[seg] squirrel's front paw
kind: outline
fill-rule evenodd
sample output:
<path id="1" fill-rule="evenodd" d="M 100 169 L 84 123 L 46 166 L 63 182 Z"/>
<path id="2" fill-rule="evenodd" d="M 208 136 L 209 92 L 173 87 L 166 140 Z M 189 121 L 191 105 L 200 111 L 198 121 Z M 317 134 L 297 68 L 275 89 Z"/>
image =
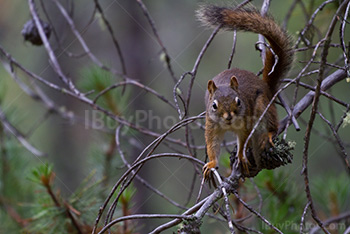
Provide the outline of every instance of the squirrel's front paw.
<path id="1" fill-rule="evenodd" d="M 203 166 L 203 170 L 202 168 L 204 178 L 206 181 L 209 180 L 211 171 L 211 169 L 216 167 L 217 163 L 217 162 L 218 161 L 214 160 L 212 161 L 211 161 L 207 163 Z"/>

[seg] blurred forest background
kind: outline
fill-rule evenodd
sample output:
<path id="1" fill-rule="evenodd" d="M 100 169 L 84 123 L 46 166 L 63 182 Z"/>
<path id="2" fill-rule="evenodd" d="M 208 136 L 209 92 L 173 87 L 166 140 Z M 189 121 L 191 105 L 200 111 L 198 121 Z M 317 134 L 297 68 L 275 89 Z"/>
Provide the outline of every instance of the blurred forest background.
<path id="1" fill-rule="evenodd" d="M 115 144 L 115 131 L 119 124 L 102 112 L 96 111 L 92 106 L 62 91 L 56 91 L 31 78 L 15 65 L 11 65 L 5 51 L 27 70 L 60 87 L 66 87 L 55 72 L 44 46 L 35 46 L 24 40 L 21 32 L 25 23 L 32 18 L 27 0 L 0 0 L 0 56 L 2 63 L 0 67 L 0 203 L 0 233 L 91 233 L 100 207 L 116 182 L 127 169 Z M 168 53 L 176 81 L 186 72 L 192 70 L 197 57 L 212 31 L 202 27 L 195 17 L 195 11 L 203 1 L 163 0 L 144 1 L 167 53 L 163 51 L 138 1 L 106 0 L 99 1 L 103 14 L 97 11 L 94 0 L 38 1 L 34 2 L 41 20 L 51 23 L 55 31 L 51 33 L 49 41 L 64 73 L 87 98 L 93 100 L 99 92 L 111 85 L 123 81 L 123 77 L 102 69 L 86 54 L 57 5 L 57 1 L 67 11 L 90 50 L 105 66 L 127 76 L 152 89 L 171 102 L 171 105 L 136 85 L 128 85 L 114 89 L 99 98 L 96 103 L 112 113 L 158 134 L 163 134 L 179 121 L 179 114 L 174 107 L 173 91 L 175 82 L 166 64 Z M 323 220 L 344 215 L 336 228 L 330 228 L 331 233 L 341 233 L 349 226 L 350 208 L 350 172 L 342 157 L 344 151 L 348 153 L 350 148 L 350 126 L 343 122 L 337 134 L 346 147 L 342 152 L 328 125 L 320 116 L 316 117 L 309 148 L 309 171 L 310 187 L 318 217 Z M 297 119 L 302 130 L 296 132 L 293 126 L 289 127 L 286 139 L 295 143 L 293 163 L 271 171 L 263 171 L 253 180 L 247 180 L 241 186 L 239 192 L 244 200 L 257 209 L 260 198 L 264 202 L 260 213 L 285 233 L 299 233 L 300 218 L 308 201 L 305 194 L 304 179 L 301 175 L 305 133 L 311 106 Z M 161 158 L 145 164 L 138 174 L 156 189 L 182 206 L 189 207 L 195 203 L 202 176 L 190 161 L 171 158 Z M 200 63 L 193 86 L 187 116 L 196 116 L 205 111 L 204 98 L 207 81 L 227 67 L 232 45 L 232 33 L 217 34 Z M 123 193 L 113 218 L 134 214 L 181 214 L 184 210 L 170 203 L 145 186 L 140 180 L 134 180 Z M 238 33 L 233 66 L 258 73 L 262 66 L 260 55 L 255 49 L 257 35 L 249 33 Z M 130 165 L 155 137 L 127 127 L 121 127 L 121 147 Z M 311 15 L 323 1 L 312 0 L 297 4 L 285 26 L 292 36 L 296 39 Z M 341 1 L 333 1 L 318 13 L 309 37 L 315 44 L 324 35 Z M 112 233 L 147 233 L 166 221 L 160 219 L 143 219 L 117 223 Z M 321 96 L 318 109 L 335 127 L 350 109 Z M 300 1 L 287 0 L 283 1 L 272 1 L 269 12 L 282 24 L 292 4 Z M 198 145 L 196 157 L 204 162 L 204 130 L 199 126 L 205 122 L 201 119 L 192 125 L 193 144 Z M 350 81 L 344 78 L 327 91 L 346 104 L 350 103 Z M 203 233 L 228 233 L 227 223 L 206 217 L 201 227 Z M 169 152 L 190 154 L 185 145 L 167 141 L 159 146 L 154 153 Z M 290 78 L 294 78 L 309 59 L 313 49 L 298 52 Z M 344 67 L 342 51 L 339 47 L 330 47 L 327 62 Z M 272 231 L 254 216 L 242 221 L 244 225 L 268 234 Z M 54 108 L 48 108 L 44 101 L 26 94 L 22 87 L 29 87 L 34 93 L 39 92 L 36 86 L 52 101 Z M 118 41 L 125 62 L 123 66 L 103 17 L 108 20 Z M 237 219 L 248 216 L 250 212 L 240 207 L 239 202 L 231 198 Z M 221 154 L 220 174 L 227 176 L 229 170 L 228 153 Z M 186 132 L 183 128 L 169 136 L 173 139 L 186 143 Z M 190 79 L 188 76 L 175 92 L 186 95 Z M 295 93 L 295 84 L 284 91 L 284 95 L 291 104 Z M 24 135 L 22 142 L 5 126 L 9 123 Z M 306 231 L 317 227 L 310 214 L 306 214 Z M 317 78 L 316 74 L 302 78 L 303 82 L 315 87 Z M 349 57 L 350 30 L 348 19 L 344 37 Z M 310 90 L 300 87 L 296 97 L 298 101 Z M 339 22 L 332 39 L 332 43 L 339 43 Z M 211 1 L 205 2 L 229 5 L 240 3 L 235 1 Z M 35 155 L 23 146 L 23 142 L 40 151 Z M 278 110 L 280 119 L 286 116 L 286 111 L 279 105 Z M 263 0 L 256 0 L 250 2 L 260 10 Z M 335 71 L 337 67 L 329 67 L 328 75 Z M 313 70 L 314 63 L 305 73 Z M 204 191 L 209 194 L 213 188 Z"/>

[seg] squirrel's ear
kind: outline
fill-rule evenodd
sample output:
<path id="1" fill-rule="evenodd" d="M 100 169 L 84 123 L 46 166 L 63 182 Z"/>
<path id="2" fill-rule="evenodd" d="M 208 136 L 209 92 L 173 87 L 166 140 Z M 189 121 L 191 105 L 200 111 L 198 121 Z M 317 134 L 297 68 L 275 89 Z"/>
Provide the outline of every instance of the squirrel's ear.
<path id="1" fill-rule="evenodd" d="M 213 80 L 209 80 L 208 83 L 208 90 L 211 95 L 215 92 L 217 88 Z"/>
<path id="2" fill-rule="evenodd" d="M 232 76 L 230 80 L 230 87 L 235 90 L 237 91 L 238 89 L 238 82 L 236 77 L 234 76 Z"/>

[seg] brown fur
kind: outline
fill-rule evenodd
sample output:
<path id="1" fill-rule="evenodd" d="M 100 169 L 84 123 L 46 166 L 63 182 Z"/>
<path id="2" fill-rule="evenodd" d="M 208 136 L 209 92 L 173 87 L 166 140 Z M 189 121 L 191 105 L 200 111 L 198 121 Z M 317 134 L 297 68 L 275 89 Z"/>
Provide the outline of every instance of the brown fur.
<path id="1" fill-rule="evenodd" d="M 237 155 L 244 168 L 248 170 L 249 163 L 243 151 L 243 147 L 256 122 L 264 111 L 275 93 L 280 80 L 290 69 L 293 59 L 293 53 L 291 45 L 291 40 L 287 33 L 279 27 L 271 17 L 262 17 L 258 11 L 254 9 L 242 9 L 236 10 L 212 6 L 202 6 L 197 12 L 198 17 L 203 23 L 213 26 L 221 25 L 225 29 L 233 30 L 234 29 L 252 32 L 262 34 L 268 40 L 273 51 L 278 57 L 278 63 L 275 65 L 275 58 L 272 52 L 267 48 L 266 59 L 263 71 L 263 80 L 250 72 L 242 70 L 236 68 L 228 70 L 222 72 L 208 82 L 208 90 L 206 94 L 206 127 L 205 136 L 209 161 L 203 168 L 205 177 L 208 178 L 211 169 L 217 166 L 217 157 L 220 152 L 220 145 L 226 131 L 233 131 L 237 136 L 238 151 Z M 248 146 L 252 148 L 256 164 L 259 164 L 260 153 L 268 142 L 272 143 L 272 137 L 277 132 L 278 126 L 278 119 L 275 105 L 271 105 L 257 129 L 250 140 Z M 273 72 L 270 71 L 275 66 Z"/>

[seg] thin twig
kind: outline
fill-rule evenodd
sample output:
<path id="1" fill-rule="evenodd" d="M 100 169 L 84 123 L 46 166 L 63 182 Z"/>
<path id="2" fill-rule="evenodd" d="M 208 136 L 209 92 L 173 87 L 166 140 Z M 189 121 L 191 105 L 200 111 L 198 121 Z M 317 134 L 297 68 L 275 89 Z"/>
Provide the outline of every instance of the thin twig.
<path id="1" fill-rule="evenodd" d="M 302 234 L 306 232 L 304 232 L 305 218 L 310 205 L 310 202 L 308 201 L 304 209 L 303 213 L 301 217 L 300 226 L 300 232 L 298 233 Z"/>
<path id="2" fill-rule="evenodd" d="M 149 87 L 142 84 L 141 83 L 131 79 L 128 79 L 128 80 L 114 84 L 106 88 L 96 95 L 96 96 L 93 101 L 93 103 L 96 103 L 99 98 L 104 95 L 108 92 L 116 88 L 121 86 L 132 85 L 136 86 L 146 91 L 147 92 L 151 93 L 167 104 L 171 106 L 172 108 L 176 109 L 176 106 L 168 100 L 165 97 Z"/>
<path id="3" fill-rule="evenodd" d="M 258 187 L 254 181 L 253 178 L 250 178 L 250 182 L 252 183 L 255 190 L 258 196 L 259 200 L 258 212 L 261 212 L 262 207 L 263 203 L 263 200 L 262 195 Z"/>
<path id="4" fill-rule="evenodd" d="M 265 46 L 267 45 L 264 36 L 261 34 L 258 35 L 259 40 L 256 44 L 258 47 L 261 53 L 262 63 L 265 64 L 266 54 L 266 50 Z M 270 7 L 270 0 L 264 0 L 264 1 L 261 8 L 260 13 L 263 17 L 267 15 L 269 7 Z M 273 71 L 276 64 L 277 64 L 277 60 L 275 60 L 275 63 L 272 69 L 269 74 Z M 273 53 L 271 49 L 272 48 L 269 48 L 271 51 Z M 276 59 L 276 56 L 275 57 Z"/>
<path id="5" fill-rule="evenodd" d="M 263 41 L 262 43 L 262 41 L 258 41 L 255 45 L 257 49 L 259 46 L 259 45 L 263 45 L 262 48 L 264 48 L 263 52 L 264 51 L 266 50 L 266 46 L 268 48 L 274 57 L 274 63 L 271 69 L 268 74 L 269 75 L 271 75 L 274 71 L 275 68 L 278 63 L 279 59 L 277 55 L 273 50 L 271 46 L 267 43 Z M 259 51 L 260 49 L 261 51 L 261 46 L 260 46 Z"/>
<path id="6" fill-rule="evenodd" d="M 347 103 L 346 110 L 345 109 L 344 113 L 340 120 L 335 128 L 335 130 L 337 133 L 340 127 L 343 123 L 344 120 L 348 114 L 348 113 L 350 110 L 350 102 L 348 105 Z"/>
<path id="7" fill-rule="evenodd" d="M 70 26 L 71 30 L 81 45 L 84 50 L 84 51 L 96 65 L 98 65 L 101 69 L 112 72 L 113 74 L 123 76 L 124 74 L 119 72 L 112 68 L 109 68 L 102 63 L 91 51 L 87 45 L 85 41 L 81 35 L 76 28 L 74 22 L 66 10 L 61 4 L 58 0 L 53 0 L 63 16 L 67 22 Z M 34 0 L 30 0 L 28 1 L 32 1 Z"/>
<path id="8" fill-rule="evenodd" d="M 230 69 L 232 64 L 234 54 L 235 54 L 236 47 L 237 37 L 237 30 L 234 30 L 233 33 L 233 42 L 231 52 L 229 59 L 228 65 L 228 69 Z"/>
<path id="9" fill-rule="evenodd" d="M 161 233 L 161 232 L 170 228 L 182 222 L 182 221 L 183 220 L 178 218 L 171 221 L 161 225 L 156 228 L 152 231 L 151 230 L 150 234 L 156 234 Z M 197 211 L 203 204 L 204 203 L 210 198 L 208 197 L 207 197 L 202 200 L 203 201 L 198 202 L 193 206 L 181 215 L 189 215 Z"/>
<path id="10" fill-rule="evenodd" d="M 326 5 L 335 1 L 336 0 L 329 0 L 324 2 L 314 11 L 314 12 L 310 18 L 310 19 L 307 23 L 303 30 L 300 33 L 300 35 L 297 40 L 294 48 L 297 48 L 302 39 L 308 47 L 311 43 L 305 38 L 305 34 L 310 27 L 311 26 L 312 26 L 315 19 L 318 13 L 323 10 L 323 9 Z"/>
<path id="11" fill-rule="evenodd" d="M 224 199 L 226 211 L 225 213 L 227 220 L 229 228 L 229 229 L 232 234 L 236 232 L 234 231 L 233 226 L 232 219 L 231 217 L 229 203 L 228 195 L 225 187 L 223 185 L 221 189 L 224 197 Z M 219 174 L 216 169 L 212 169 L 213 172 L 217 179 L 220 185 L 221 184 L 222 186 L 223 182 Z"/>
<path id="12" fill-rule="evenodd" d="M 35 6 L 34 0 L 28 0 L 29 8 L 37 29 L 39 33 L 47 52 L 50 58 L 50 60 L 56 73 L 57 73 L 59 77 L 75 94 L 80 95 L 80 93 L 76 88 L 72 81 L 65 75 L 53 51 L 46 35 L 43 28 L 42 24 L 36 11 Z"/>
<path id="13" fill-rule="evenodd" d="M 59 49 L 62 49 L 60 50 L 64 52 L 63 53 L 69 57 L 76 58 L 80 58 L 86 55 L 86 53 L 79 54 L 75 54 L 71 52 L 67 51 L 67 48 L 63 48 L 63 46 L 61 42 L 63 38 L 61 34 L 61 39 L 58 35 L 58 33 L 48 12 L 47 11 L 44 1 L 45 0 L 40 0 L 41 7 L 48 21 L 51 26 L 52 31 L 56 41 Z M 46 2 L 48 2 L 47 0 Z"/>
<path id="14" fill-rule="evenodd" d="M 333 134 L 333 135 L 337 142 L 341 151 L 341 158 L 345 167 L 346 167 L 348 173 L 350 176 L 350 164 L 348 160 L 348 156 L 343 142 L 339 136 L 339 135 L 334 127 L 331 122 L 327 119 L 319 112 L 316 113 L 322 118 L 320 119 L 324 120 L 331 130 Z"/>
<path id="15" fill-rule="evenodd" d="M 14 135 L 17 140 L 30 152 L 34 155 L 38 157 L 46 156 L 46 154 L 40 151 L 30 144 L 21 132 L 14 127 L 7 119 L 4 112 L 3 112 L 1 108 L 0 109 L 0 119 L 2 123 L 6 130 L 7 130 L 13 135 Z"/>
<path id="16" fill-rule="evenodd" d="M 176 82 L 177 84 L 177 79 L 172 68 L 171 63 L 171 58 L 161 39 L 156 28 L 154 20 L 152 18 L 149 13 L 147 8 L 143 2 L 142 0 L 136 0 L 136 1 L 140 6 L 151 27 L 154 35 L 157 41 L 161 48 L 163 55 L 164 53 L 165 58 L 165 62 L 168 70 L 175 84 Z"/>
<path id="17" fill-rule="evenodd" d="M 236 191 L 235 193 L 234 191 L 234 194 L 239 201 L 251 212 L 253 213 L 258 217 L 271 228 L 277 232 L 281 234 L 283 234 L 278 228 L 273 225 L 264 217 L 258 212 L 256 211 L 245 202 L 241 198 Z"/>
<path id="18" fill-rule="evenodd" d="M 296 131 L 300 131 L 300 127 L 295 117 L 295 116 L 292 115 L 292 111 L 289 106 L 286 102 L 284 97 L 281 92 L 278 96 L 279 100 L 289 116 L 289 120 L 290 118 L 292 122 L 296 130 Z M 283 137 L 283 139 L 286 139 L 286 131 L 285 134 Z"/>
<path id="19" fill-rule="evenodd" d="M 342 213 L 337 216 L 330 218 L 324 221 L 324 224 L 327 225 L 331 224 L 332 223 L 337 223 L 341 221 L 341 220 L 345 220 L 350 218 L 350 212 L 348 211 L 343 213 Z M 321 227 L 315 226 L 317 227 L 312 228 L 309 233 L 310 234 L 316 234 L 320 228 Z M 345 234 L 348 232 L 346 231 L 343 233 Z"/>
<path id="20" fill-rule="evenodd" d="M 321 91 L 320 90 L 321 94 L 322 95 L 326 97 L 332 101 L 337 103 L 345 107 L 347 107 L 348 104 L 341 100 L 322 90 Z M 314 92 L 316 88 L 305 83 L 299 82 L 299 84 L 300 86 L 313 91 Z M 291 80 L 289 79 L 285 79 L 286 82 L 290 82 Z M 293 83 L 295 83 L 294 81 Z"/>
<path id="21" fill-rule="evenodd" d="M 349 2 L 345 11 L 344 17 L 341 23 L 340 36 L 341 46 L 343 54 L 344 60 L 345 68 L 347 72 L 347 76 L 350 77 L 349 60 L 349 53 L 346 52 L 346 48 L 344 39 L 344 35 L 346 23 L 346 20 L 348 16 L 350 8 L 350 4 Z"/>
<path id="22" fill-rule="evenodd" d="M 122 221 L 136 219 L 154 219 L 165 218 L 170 219 L 174 218 L 183 220 L 187 220 L 192 218 L 191 216 L 187 215 L 181 215 L 163 214 L 137 214 L 139 215 L 134 215 L 124 216 L 116 219 L 112 221 L 97 233 L 100 234 L 101 234 L 108 230 L 110 228 L 117 223 Z"/>
<path id="23" fill-rule="evenodd" d="M 297 119 L 306 109 L 306 108 L 310 106 L 314 97 L 315 93 L 314 91 L 310 91 L 296 104 L 293 110 L 293 114 Z M 324 91 L 328 89 L 333 86 L 333 85 L 346 78 L 346 72 L 342 70 L 337 70 L 322 81 L 321 90 Z M 280 121 L 279 132 L 283 131 L 283 130 L 286 126 L 286 124 L 288 120 L 288 116 L 286 116 Z"/>
<path id="24" fill-rule="evenodd" d="M 197 58 L 193 68 L 191 72 L 191 78 L 188 87 L 188 89 L 186 101 L 186 111 L 184 116 L 186 116 L 189 114 L 188 111 L 191 97 L 192 89 L 199 65 L 206 51 L 216 35 L 219 31 L 221 27 L 220 24 L 219 26 L 215 28 L 211 35 L 208 39 L 207 41 L 200 52 Z"/>
<path id="25" fill-rule="evenodd" d="M 338 69 L 346 70 L 347 69 L 343 67 L 335 64 L 333 64 L 326 62 L 325 65 L 331 67 Z M 322 62 L 318 61 L 312 61 L 313 64 L 319 64 Z M 308 63 L 304 61 L 303 61 L 299 61 L 299 63 Z"/>
<path id="26" fill-rule="evenodd" d="M 115 34 L 111 25 L 107 19 L 105 15 L 101 6 L 100 5 L 98 0 L 94 0 L 95 6 L 97 10 L 100 14 L 102 19 L 108 30 L 118 54 L 118 58 L 119 57 L 122 69 L 122 72 L 125 76 L 127 73 L 125 61 L 121 48 L 117 39 L 116 38 Z"/>
<path id="27" fill-rule="evenodd" d="M 140 176 L 138 175 L 136 175 L 136 179 L 142 184 L 156 194 L 163 198 L 167 201 L 173 205 L 177 207 L 185 210 L 187 208 L 183 206 L 182 206 L 178 203 L 168 197 L 157 189 L 155 188 L 148 182 Z M 116 130 L 115 136 L 116 146 L 116 147 L 123 162 L 129 169 L 131 166 L 127 161 L 123 152 L 121 148 L 120 141 L 120 131 L 122 127 L 122 125 L 120 125 Z M 132 171 L 133 175 L 135 172 L 136 171 Z"/>

